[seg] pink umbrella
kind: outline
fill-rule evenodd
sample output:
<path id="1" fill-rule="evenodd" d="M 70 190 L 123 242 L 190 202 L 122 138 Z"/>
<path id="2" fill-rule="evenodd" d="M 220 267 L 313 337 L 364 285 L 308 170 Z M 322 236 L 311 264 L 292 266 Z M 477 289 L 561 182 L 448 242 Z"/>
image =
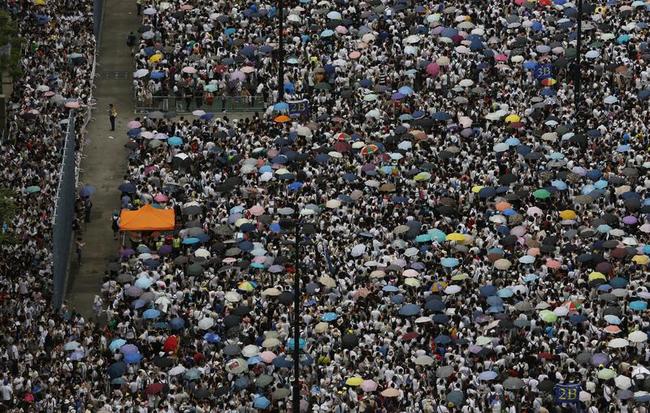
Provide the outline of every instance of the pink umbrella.
<path id="1" fill-rule="evenodd" d="M 514 235 L 518 237 L 522 237 L 527 231 L 525 227 L 521 226 L 517 226 L 513 228 L 512 228 L 510 232 L 511 235 Z"/>
<path id="2" fill-rule="evenodd" d="M 255 70 L 255 68 L 251 66 L 244 66 L 241 70 L 241 72 L 246 74 L 251 73 L 253 73 Z"/>
<path id="3" fill-rule="evenodd" d="M 340 34 L 347 34 L 348 31 L 346 27 L 344 26 L 337 26 L 335 29 L 336 32 Z"/>
<path id="4" fill-rule="evenodd" d="M 260 354 L 260 359 L 266 363 L 268 364 L 270 363 L 277 357 L 276 354 L 270 351 L 265 351 Z"/>
<path id="5" fill-rule="evenodd" d="M 502 53 L 495 56 L 495 60 L 499 62 L 504 62 L 508 60 L 508 56 Z"/>
<path id="6" fill-rule="evenodd" d="M 257 216 L 259 216 L 263 214 L 264 213 L 264 209 L 262 206 L 258 205 L 255 205 L 249 209 L 249 211 L 252 215 Z"/>
<path id="7" fill-rule="evenodd" d="M 80 107 L 80 103 L 77 101 L 69 101 L 65 103 L 65 106 L 66 108 L 77 109 Z"/>
<path id="8" fill-rule="evenodd" d="M 363 391 L 368 392 L 372 392 L 376 390 L 378 386 L 376 382 L 372 380 L 364 380 L 360 386 Z"/>
<path id="9" fill-rule="evenodd" d="M 167 202 L 168 201 L 168 197 L 165 195 L 161 193 L 158 193 L 154 198 L 155 201 L 159 203 Z"/>
<path id="10" fill-rule="evenodd" d="M 550 259 L 549 258 L 546 262 L 546 266 L 552 269 L 556 269 L 560 267 L 560 262 L 556 260 Z"/>
<path id="11" fill-rule="evenodd" d="M 196 73 L 197 71 L 197 69 L 193 67 L 189 66 L 185 67 L 182 70 L 183 73 L 192 74 Z"/>
<path id="12" fill-rule="evenodd" d="M 350 59 L 358 59 L 361 55 L 361 53 L 357 51 L 354 51 L 349 54 Z"/>
<path id="13" fill-rule="evenodd" d="M 133 120 L 133 121 L 128 122 L 127 127 L 129 129 L 139 128 L 143 125 L 138 121 Z"/>
<path id="14" fill-rule="evenodd" d="M 435 77 L 439 74 L 440 70 L 440 66 L 437 63 L 433 62 L 435 63 L 431 63 L 426 66 L 426 71 L 430 76 Z"/>

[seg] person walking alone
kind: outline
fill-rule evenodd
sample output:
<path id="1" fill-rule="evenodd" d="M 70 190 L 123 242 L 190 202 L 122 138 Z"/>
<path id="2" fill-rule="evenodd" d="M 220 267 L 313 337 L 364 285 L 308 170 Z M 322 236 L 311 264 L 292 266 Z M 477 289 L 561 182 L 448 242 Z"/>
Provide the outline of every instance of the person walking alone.
<path id="1" fill-rule="evenodd" d="M 115 124 L 117 116 L 117 111 L 114 105 L 113 104 L 109 104 L 109 118 L 111 126 L 111 131 L 115 131 Z"/>

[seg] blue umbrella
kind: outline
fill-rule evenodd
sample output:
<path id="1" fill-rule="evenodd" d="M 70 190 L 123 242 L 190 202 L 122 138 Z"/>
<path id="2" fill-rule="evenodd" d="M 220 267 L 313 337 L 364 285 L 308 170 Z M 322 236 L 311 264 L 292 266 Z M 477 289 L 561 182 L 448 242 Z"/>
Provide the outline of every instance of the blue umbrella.
<path id="1" fill-rule="evenodd" d="M 146 289 L 150 287 L 153 283 L 153 280 L 150 278 L 145 276 L 145 277 L 138 278 L 135 282 L 135 286 L 142 289 Z"/>
<path id="2" fill-rule="evenodd" d="M 112 353 L 113 352 L 121 347 L 126 344 L 126 340 L 125 340 L 121 338 L 117 338 L 119 339 L 114 339 L 109 345 L 109 349 Z"/>
<path id="3" fill-rule="evenodd" d="M 182 244 L 187 245 L 192 245 L 196 244 L 200 242 L 199 238 L 193 237 L 189 237 L 184 239 L 183 238 Z"/>
<path id="4" fill-rule="evenodd" d="M 321 37 L 331 37 L 334 33 L 334 31 L 330 29 L 324 29 L 320 34 Z"/>
<path id="5" fill-rule="evenodd" d="M 271 403 L 270 400 L 265 397 L 261 396 L 255 398 L 253 402 L 253 406 L 257 409 L 261 409 L 261 410 L 265 409 L 269 407 Z"/>
<path id="6" fill-rule="evenodd" d="M 392 285 L 387 285 L 382 288 L 382 291 L 387 292 L 398 292 L 399 290 L 398 288 Z"/>
<path id="7" fill-rule="evenodd" d="M 448 344 L 452 341 L 450 337 L 446 335 L 437 335 L 439 336 L 435 337 L 434 342 L 437 344 L 444 345 Z"/>
<path id="8" fill-rule="evenodd" d="M 153 79 L 158 80 L 163 78 L 166 76 L 165 72 L 161 71 L 152 71 L 150 74 L 150 78 Z"/>
<path id="9" fill-rule="evenodd" d="M 628 282 L 628 280 L 624 278 L 620 277 L 616 277 L 612 279 L 609 282 L 612 288 L 623 288 L 627 286 Z"/>
<path id="10" fill-rule="evenodd" d="M 413 316 L 419 314 L 420 310 L 421 310 L 419 306 L 415 304 L 405 304 L 400 308 L 399 313 L 400 315 L 405 316 Z"/>
<path id="11" fill-rule="evenodd" d="M 289 111 L 289 106 L 287 103 L 283 102 L 279 102 L 275 104 L 274 103 L 273 109 L 274 111 L 283 113 Z"/>
<path id="12" fill-rule="evenodd" d="M 451 115 L 445 112 L 436 112 L 432 115 L 432 119 L 436 120 L 445 121 L 451 119 Z"/>
<path id="13" fill-rule="evenodd" d="M 442 231 L 436 228 L 437 229 L 432 229 L 427 232 L 430 234 L 432 240 L 434 240 L 439 243 L 445 242 L 446 238 L 446 234 Z"/>
<path id="14" fill-rule="evenodd" d="M 449 258 L 443 258 L 441 261 L 441 265 L 444 267 L 449 268 L 453 268 L 459 265 L 459 260 L 455 258 L 451 258 L 447 257 Z"/>
<path id="15" fill-rule="evenodd" d="M 295 346 L 294 344 L 294 340 L 295 339 L 291 338 L 287 340 L 287 347 L 293 350 Z M 306 345 L 306 341 L 304 339 L 300 338 L 298 344 L 299 349 L 304 349 Z"/>
<path id="16" fill-rule="evenodd" d="M 215 333 L 211 332 L 207 332 L 203 337 L 204 340 L 209 343 L 212 344 L 220 342 L 221 340 L 220 336 Z"/>
<path id="17" fill-rule="evenodd" d="M 288 185 L 288 189 L 292 191 L 296 191 L 300 189 L 304 185 L 303 182 L 297 181 L 295 181 Z"/>
<path id="18" fill-rule="evenodd" d="M 176 136 L 172 136 L 167 139 L 167 143 L 171 146 L 179 146 L 183 144 L 183 139 L 180 137 Z"/>
<path id="19" fill-rule="evenodd" d="M 496 295 L 497 291 L 496 287 L 493 285 L 489 284 L 481 287 L 479 289 L 480 294 L 485 297 L 490 297 L 488 296 Z"/>
<path id="20" fill-rule="evenodd" d="M 95 193 L 96 191 L 95 187 L 94 187 L 90 185 L 86 185 L 82 187 L 80 191 L 80 196 L 83 197 L 89 197 Z"/>
<path id="21" fill-rule="evenodd" d="M 567 188 L 567 184 L 561 180 L 555 180 L 551 182 L 551 185 L 555 188 L 561 191 L 566 190 Z"/>
<path id="22" fill-rule="evenodd" d="M 133 184 L 129 182 L 128 182 L 120 185 L 118 188 L 121 192 L 126 193 L 135 193 L 136 189 L 136 186 Z"/>
<path id="23" fill-rule="evenodd" d="M 484 371 L 479 374 L 478 379 L 484 381 L 488 381 L 493 380 L 498 376 L 496 372 L 492 371 Z"/>
<path id="24" fill-rule="evenodd" d="M 176 317 L 169 321 L 169 325 L 172 330 L 180 330 L 184 328 L 185 326 L 185 320 L 179 317 Z"/>
<path id="25" fill-rule="evenodd" d="M 643 311 L 647 309 L 647 302 L 642 300 L 637 300 L 629 303 L 629 308 L 635 311 Z"/>
<path id="26" fill-rule="evenodd" d="M 410 95 L 414 92 L 412 88 L 408 86 L 403 86 L 398 89 L 398 92 L 404 95 Z"/>
<path id="27" fill-rule="evenodd" d="M 117 362 L 112 364 L 108 369 L 108 374 L 111 379 L 114 379 L 123 376 L 126 371 L 126 365 L 123 361 L 119 361 Z"/>
<path id="28" fill-rule="evenodd" d="M 141 128 L 132 128 L 134 129 L 129 129 L 127 132 L 127 136 L 131 137 L 132 138 L 139 136 L 141 132 Z"/>
<path id="29" fill-rule="evenodd" d="M 332 321 L 336 320 L 338 317 L 336 313 L 331 312 L 327 312 L 321 316 L 321 321 L 331 322 Z"/>
<path id="30" fill-rule="evenodd" d="M 124 359 L 125 362 L 129 364 L 134 364 L 139 363 L 142 359 L 143 357 L 141 353 L 137 352 L 133 353 L 131 353 L 125 354 Z"/>
<path id="31" fill-rule="evenodd" d="M 147 309 L 143 314 L 143 318 L 146 319 L 154 319 L 159 317 L 160 315 L 160 311 L 156 309 Z"/>

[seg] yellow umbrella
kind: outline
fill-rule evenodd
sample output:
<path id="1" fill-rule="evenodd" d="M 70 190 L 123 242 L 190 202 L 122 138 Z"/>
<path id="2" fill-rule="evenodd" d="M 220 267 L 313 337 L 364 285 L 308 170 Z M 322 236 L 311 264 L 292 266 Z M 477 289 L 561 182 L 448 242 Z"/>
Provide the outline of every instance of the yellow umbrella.
<path id="1" fill-rule="evenodd" d="M 515 114 L 510 114 L 505 118 L 505 122 L 510 123 L 515 123 L 520 121 L 521 119 L 521 117 L 519 115 Z"/>
<path id="2" fill-rule="evenodd" d="M 632 257 L 632 261 L 640 265 L 645 265 L 649 263 L 650 262 L 650 258 L 646 255 L 636 255 Z"/>
<path id="3" fill-rule="evenodd" d="M 361 377 L 355 376 L 356 377 L 351 377 L 346 380 L 346 384 L 350 386 L 355 387 L 359 386 L 364 381 Z"/>
<path id="4" fill-rule="evenodd" d="M 463 242 L 465 240 L 465 236 L 463 234 L 457 233 L 451 233 L 446 236 L 446 240 L 449 241 Z"/>
<path id="5" fill-rule="evenodd" d="M 599 279 L 606 280 L 606 279 L 605 275 L 599 272 L 593 272 L 589 274 L 589 281 L 593 281 L 597 279 Z"/>
<path id="6" fill-rule="evenodd" d="M 461 281 L 465 280 L 469 278 L 468 274 L 464 273 L 460 273 L 462 274 L 457 274 L 452 276 L 451 279 L 454 281 Z"/>
<path id="7" fill-rule="evenodd" d="M 156 53 L 149 57 L 149 62 L 154 63 L 159 62 L 161 59 L 162 61 L 163 56 L 161 53 Z"/>
<path id="8" fill-rule="evenodd" d="M 34 4 L 38 6 L 42 6 L 46 4 L 46 1 L 44 0 L 34 0 Z"/>
<path id="9" fill-rule="evenodd" d="M 432 292 L 437 292 L 444 291 L 448 284 L 444 281 L 436 281 L 438 282 L 434 282 L 431 289 Z"/>
<path id="10" fill-rule="evenodd" d="M 480 185 L 476 185 L 472 187 L 471 191 L 474 193 L 479 193 L 481 189 L 482 189 L 485 187 Z"/>
<path id="11" fill-rule="evenodd" d="M 238 289 L 242 291 L 250 292 L 254 290 L 255 288 L 253 284 L 251 282 L 247 281 L 243 281 L 238 285 Z"/>
<path id="12" fill-rule="evenodd" d="M 559 217 L 565 220 L 571 220 L 576 219 L 577 215 L 575 211 L 571 210 L 564 210 L 559 212 Z"/>

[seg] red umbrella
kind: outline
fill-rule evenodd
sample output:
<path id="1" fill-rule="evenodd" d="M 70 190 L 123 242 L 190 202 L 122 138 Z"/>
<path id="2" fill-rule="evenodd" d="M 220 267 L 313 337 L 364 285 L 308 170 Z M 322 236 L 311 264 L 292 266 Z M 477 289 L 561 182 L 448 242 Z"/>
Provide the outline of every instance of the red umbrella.
<path id="1" fill-rule="evenodd" d="M 179 343 L 179 339 L 177 336 L 173 335 L 167 338 L 164 344 L 163 348 L 165 352 L 174 352 L 178 349 Z"/>
<path id="2" fill-rule="evenodd" d="M 431 63 L 426 66 L 426 71 L 430 76 L 435 77 L 439 74 L 440 70 L 440 66 L 437 63 L 433 62 L 435 63 Z"/>
<path id="3" fill-rule="evenodd" d="M 148 385 L 145 390 L 146 394 L 150 395 L 154 395 L 159 393 L 161 392 L 163 388 L 163 384 L 161 383 L 153 383 L 149 385 Z"/>

